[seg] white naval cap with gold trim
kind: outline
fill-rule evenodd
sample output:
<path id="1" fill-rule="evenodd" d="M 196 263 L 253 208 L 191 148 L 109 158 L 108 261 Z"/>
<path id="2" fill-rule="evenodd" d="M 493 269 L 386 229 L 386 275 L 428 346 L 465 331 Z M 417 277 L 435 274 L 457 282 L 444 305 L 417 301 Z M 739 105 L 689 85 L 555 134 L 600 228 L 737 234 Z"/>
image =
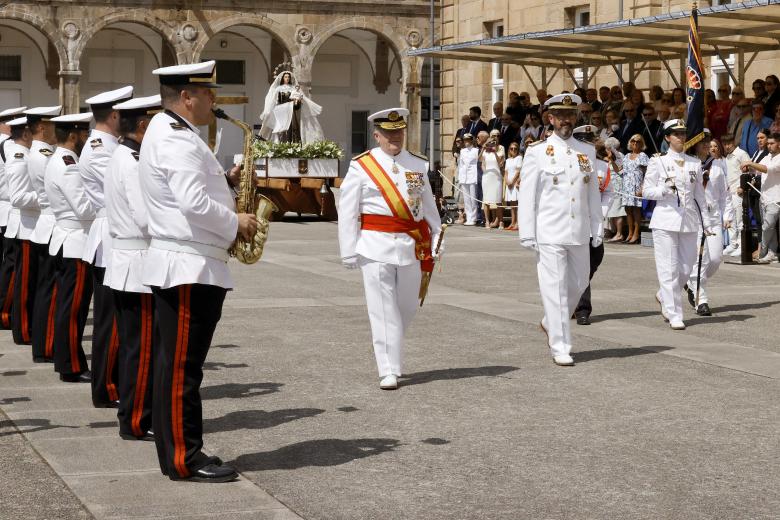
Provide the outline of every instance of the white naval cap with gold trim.
<path id="1" fill-rule="evenodd" d="M 590 133 L 595 133 L 597 128 L 593 125 L 581 125 L 583 126 L 576 127 L 573 131 L 574 134 L 578 134 L 583 133 L 583 134 Z"/>
<path id="2" fill-rule="evenodd" d="M 544 106 L 550 110 L 578 110 L 578 105 L 582 103 L 582 99 L 576 94 L 563 93 L 552 97 L 545 101 Z"/>
<path id="3" fill-rule="evenodd" d="M 22 126 L 26 126 L 28 122 L 27 117 L 25 116 L 23 117 L 17 118 L 7 122 L 6 124 L 9 126 L 13 127 Z"/>
<path id="4" fill-rule="evenodd" d="M 77 129 L 89 129 L 89 125 L 93 118 L 93 114 L 90 112 L 85 113 L 69 114 L 52 118 L 50 122 L 54 122 L 56 126 L 68 129 L 70 128 Z"/>
<path id="5" fill-rule="evenodd" d="M 681 119 L 672 119 L 664 123 L 664 135 L 668 135 L 675 132 L 686 132 L 687 130 L 685 120 Z"/>
<path id="6" fill-rule="evenodd" d="M 407 123 L 404 118 L 409 115 L 409 110 L 404 108 L 390 108 L 375 113 L 368 116 L 367 120 L 373 123 L 375 126 L 385 130 L 399 130 L 407 127 Z"/>
<path id="7" fill-rule="evenodd" d="M 118 110 L 124 113 L 137 112 L 140 114 L 149 115 L 155 114 L 161 110 L 161 96 L 159 94 L 151 96 L 131 99 L 115 105 L 111 108 Z"/>
<path id="8" fill-rule="evenodd" d="M 190 64 L 186 64 L 164 67 L 153 70 L 152 74 L 158 76 L 161 85 L 170 85 L 181 86 L 190 84 L 210 88 L 218 88 L 221 86 L 216 83 L 216 64 L 215 60 L 210 60 L 202 62 Z"/>
<path id="9" fill-rule="evenodd" d="M 8 121 L 17 117 L 22 114 L 28 108 L 26 106 L 14 108 L 8 109 L 0 112 L 0 122 Z"/>
<path id="10" fill-rule="evenodd" d="M 133 86 L 127 86 L 117 89 L 101 93 L 84 101 L 94 110 L 98 110 L 111 107 L 115 104 L 128 100 L 133 96 Z"/>
<path id="11" fill-rule="evenodd" d="M 62 106 L 58 105 L 54 106 L 37 107 L 29 109 L 24 112 L 28 118 L 29 122 L 32 123 L 39 121 L 49 121 L 60 114 Z"/>

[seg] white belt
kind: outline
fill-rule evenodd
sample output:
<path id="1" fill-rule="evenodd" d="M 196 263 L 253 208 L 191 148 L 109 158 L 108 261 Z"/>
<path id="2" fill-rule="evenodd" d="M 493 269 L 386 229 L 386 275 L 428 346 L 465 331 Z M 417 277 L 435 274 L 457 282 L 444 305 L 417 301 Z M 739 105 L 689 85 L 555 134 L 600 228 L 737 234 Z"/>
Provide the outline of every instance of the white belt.
<path id="1" fill-rule="evenodd" d="M 227 262 L 229 258 L 227 250 L 218 247 L 196 242 L 171 239 L 161 239 L 153 238 L 149 247 L 168 251 L 179 252 L 209 257 L 223 262 Z"/>
<path id="2" fill-rule="evenodd" d="M 118 250 L 147 250 L 149 246 L 149 240 L 142 238 L 111 238 L 111 248 Z"/>
<path id="3" fill-rule="evenodd" d="M 38 217 L 40 214 L 40 210 L 28 209 L 23 208 L 19 208 L 18 210 L 20 214 L 21 215 L 31 217 Z"/>
<path id="4" fill-rule="evenodd" d="M 98 211 L 96 215 L 97 218 L 105 218 L 106 216 L 106 210 L 107 209 L 103 208 L 99 210 Z"/>
<path id="5" fill-rule="evenodd" d="M 57 225 L 64 229 L 82 229 L 87 230 L 90 228 L 92 221 L 88 220 L 84 221 L 80 220 L 72 220 L 62 219 L 57 221 Z"/>

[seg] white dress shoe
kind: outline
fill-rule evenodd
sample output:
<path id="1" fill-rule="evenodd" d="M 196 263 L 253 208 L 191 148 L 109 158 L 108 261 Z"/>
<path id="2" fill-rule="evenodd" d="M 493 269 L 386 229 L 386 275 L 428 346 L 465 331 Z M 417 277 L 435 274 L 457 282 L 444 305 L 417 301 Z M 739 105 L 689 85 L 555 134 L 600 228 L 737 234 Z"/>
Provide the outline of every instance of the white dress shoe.
<path id="1" fill-rule="evenodd" d="M 683 321 L 672 321 L 670 324 L 671 329 L 676 330 L 685 330 L 686 327 Z"/>
<path id="2" fill-rule="evenodd" d="M 655 298 L 658 303 L 659 304 L 661 313 L 664 319 L 664 320 L 668 322 L 669 320 L 667 313 L 660 297 L 660 292 L 658 292 L 655 297 Z"/>
<path id="3" fill-rule="evenodd" d="M 740 257 L 741 255 L 741 248 L 738 248 L 736 249 L 730 253 L 728 255 L 732 257 Z"/>
<path id="4" fill-rule="evenodd" d="M 398 388 L 397 379 L 395 375 L 388 375 L 381 379 L 380 384 L 380 388 L 384 390 L 393 390 Z"/>
<path id="5" fill-rule="evenodd" d="M 724 249 L 722 254 L 725 255 L 729 255 L 733 253 L 737 248 L 738 246 L 734 244 L 731 244 Z"/>
<path id="6" fill-rule="evenodd" d="M 559 355 L 553 356 L 554 364 L 561 366 L 574 366 L 574 359 L 569 355 L 565 354 L 563 355 Z"/>

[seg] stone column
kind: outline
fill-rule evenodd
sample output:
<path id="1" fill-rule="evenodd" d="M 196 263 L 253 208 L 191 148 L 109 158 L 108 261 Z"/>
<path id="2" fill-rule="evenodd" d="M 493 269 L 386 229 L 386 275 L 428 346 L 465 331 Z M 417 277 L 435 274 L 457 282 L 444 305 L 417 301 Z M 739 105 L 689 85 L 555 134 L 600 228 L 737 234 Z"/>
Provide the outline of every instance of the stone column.
<path id="1" fill-rule="evenodd" d="M 59 78 L 59 102 L 63 107 L 63 114 L 67 114 L 78 113 L 80 108 L 80 93 L 79 84 L 82 73 L 80 70 L 61 71 L 58 72 Z"/>

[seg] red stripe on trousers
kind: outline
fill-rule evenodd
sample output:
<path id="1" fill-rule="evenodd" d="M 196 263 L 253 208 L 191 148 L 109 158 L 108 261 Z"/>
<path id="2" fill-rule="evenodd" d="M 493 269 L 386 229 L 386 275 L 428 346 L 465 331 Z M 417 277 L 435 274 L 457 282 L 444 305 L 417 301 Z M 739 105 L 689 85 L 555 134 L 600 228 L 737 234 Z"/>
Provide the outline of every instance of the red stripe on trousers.
<path id="1" fill-rule="evenodd" d="M 80 260 L 75 260 L 76 270 L 76 285 L 74 291 L 73 299 L 71 307 L 71 314 L 69 324 L 69 344 L 71 360 L 71 366 L 73 373 L 80 373 L 81 369 L 78 357 L 78 315 L 84 286 L 85 270 L 84 266 Z"/>
<path id="2" fill-rule="evenodd" d="M 152 323 L 151 300 L 151 295 L 147 294 L 141 294 L 141 330 L 140 343 L 139 362 L 131 423 L 131 427 L 134 435 L 139 437 L 146 433 L 141 431 L 140 422 L 143 411 L 146 390 L 148 382 L 148 376 L 151 354 Z"/>
<path id="3" fill-rule="evenodd" d="M 119 345 L 116 317 L 114 317 L 112 327 L 111 337 L 109 345 L 108 357 L 106 371 L 106 388 L 110 399 L 114 401 L 118 400 L 119 398 L 116 386 L 112 379 L 114 369 L 116 362 L 117 353 Z"/>
<path id="4" fill-rule="evenodd" d="M 53 358 L 54 327 L 56 306 L 57 286 L 55 282 L 52 293 L 48 314 L 46 329 L 45 358 Z"/>
<path id="5" fill-rule="evenodd" d="M 172 398 L 172 429 L 174 444 L 174 465 L 180 477 L 188 477 L 190 473 L 185 463 L 186 449 L 183 428 L 183 395 L 184 377 L 187 355 L 190 313 L 190 299 L 191 285 L 179 286 L 179 303 L 177 340 L 173 371 Z"/>
<path id="6" fill-rule="evenodd" d="M 10 327 L 10 322 L 11 318 L 10 311 L 12 303 L 15 277 L 15 273 L 12 272 L 10 277 L 5 299 L 3 303 L 2 312 L 0 316 L 2 323 L 3 327 L 8 328 Z"/>
<path id="7" fill-rule="evenodd" d="M 21 308 L 21 328 L 22 340 L 29 343 L 30 339 L 29 322 L 27 308 L 29 273 L 29 265 L 30 243 L 27 241 L 22 241 L 22 268 L 21 272 L 22 276 L 22 281 L 20 302 Z"/>

